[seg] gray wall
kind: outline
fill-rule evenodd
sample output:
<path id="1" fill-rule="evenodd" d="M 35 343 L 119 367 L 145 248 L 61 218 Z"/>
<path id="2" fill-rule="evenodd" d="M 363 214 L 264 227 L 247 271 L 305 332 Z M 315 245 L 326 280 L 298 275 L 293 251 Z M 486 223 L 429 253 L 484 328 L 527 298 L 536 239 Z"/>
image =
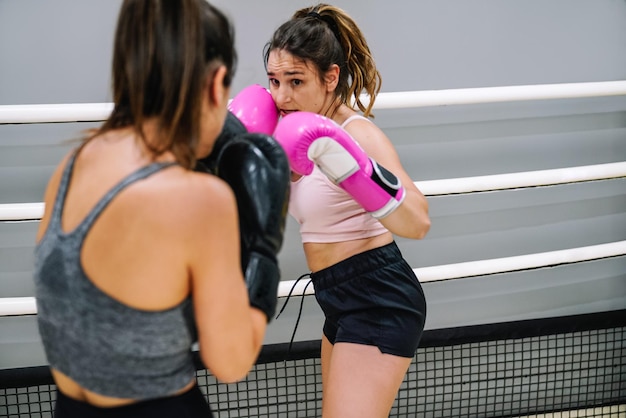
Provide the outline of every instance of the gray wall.
<path id="1" fill-rule="evenodd" d="M 383 91 L 397 91 L 615 80 L 626 79 L 626 3 L 622 0 L 438 0 L 387 1 L 337 0 L 334 4 L 346 9 L 362 27 L 383 75 Z M 120 0 L 0 0 L 0 104 L 101 102 L 110 100 L 108 89 L 112 36 Z M 314 3 L 297 0 L 220 0 L 214 2 L 233 18 L 236 26 L 240 64 L 234 86 L 234 93 L 250 83 L 265 83 L 261 52 L 272 31 L 297 9 Z"/>
<path id="2" fill-rule="evenodd" d="M 509 0 L 372 2 L 352 0 L 335 2 L 349 11 L 362 26 L 379 65 L 385 92 L 575 82 L 626 80 L 626 1 L 620 0 Z M 376 120 L 394 142 L 409 173 L 417 181 L 626 161 L 626 97 L 618 97 L 441 107 L 377 112 Z M 425 240 L 398 242 L 413 268 L 542 252 L 626 240 L 626 179 L 597 182 L 501 192 L 429 198 L 433 227 Z M 0 0 L 0 104 L 110 102 L 109 73 L 112 37 L 119 0 Z M 530 271 L 424 284 L 429 306 L 427 329 L 621 309 L 626 308 L 626 256 L 611 259 Z M 71 145 L 63 142 L 91 124 L 41 124 L 33 125 L 0 125 L 0 203 L 39 202 L 52 168 Z M 251 83 L 266 83 L 260 51 L 274 28 L 308 1 L 219 1 L 215 1 L 234 19 L 240 60 L 232 94 Z M 0 297 L 32 296 L 32 252 L 36 223 L 0 223 Z M 0 318 L 0 368 L 45 364 L 33 317 Z M 292 280 L 306 271 L 296 225 L 290 220 L 280 260 L 285 280 Z M 296 340 L 319 338 L 322 317 L 313 298 L 307 297 Z M 286 341 L 292 332 L 299 301 L 296 297 L 281 318 L 270 325 L 267 342 Z"/>

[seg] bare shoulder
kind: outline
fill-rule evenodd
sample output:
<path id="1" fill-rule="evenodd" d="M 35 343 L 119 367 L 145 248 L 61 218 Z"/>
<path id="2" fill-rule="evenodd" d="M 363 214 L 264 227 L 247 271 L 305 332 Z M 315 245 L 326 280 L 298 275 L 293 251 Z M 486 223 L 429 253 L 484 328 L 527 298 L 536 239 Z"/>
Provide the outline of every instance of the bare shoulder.
<path id="1" fill-rule="evenodd" d="M 129 193 L 120 208 L 125 214 L 132 213 L 146 227 L 152 230 L 171 230 L 170 234 L 190 236 L 201 230 L 214 227 L 225 220 L 236 219 L 236 202 L 234 194 L 228 184 L 216 176 L 208 174 L 189 171 L 179 167 L 172 167 L 165 170 L 157 176 L 135 189 L 134 193 Z"/>
<path id="2" fill-rule="evenodd" d="M 230 214 L 235 208 L 235 198 L 231 188 L 228 184 L 218 177 L 210 174 L 181 170 L 183 172 L 170 184 L 166 183 L 163 189 L 167 191 L 167 200 L 170 201 L 177 213 L 186 214 L 193 217 L 203 214 L 211 213 L 214 216 L 218 217 L 223 214 Z"/>
<path id="3" fill-rule="evenodd" d="M 362 118 L 358 118 L 351 121 L 344 129 L 361 145 L 368 155 L 376 158 L 382 154 L 383 155 L 396 152 L 391 141 L 383 131 L 371 120 Z"/>

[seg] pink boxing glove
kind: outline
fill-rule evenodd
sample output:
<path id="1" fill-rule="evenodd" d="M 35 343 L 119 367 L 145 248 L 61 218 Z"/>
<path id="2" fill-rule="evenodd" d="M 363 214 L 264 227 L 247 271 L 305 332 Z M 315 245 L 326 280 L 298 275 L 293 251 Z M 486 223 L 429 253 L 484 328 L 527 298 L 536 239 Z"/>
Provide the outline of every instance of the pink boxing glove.
<path id="1" fill-rule="evenodd" d="M 350 194 L 363 208 L 376 218 L 383 218 L 393 212 L 401 204 L 405 197 L 405 190 L 397 177 L 371 159 L 354 139 L 344 130 L 332 120 L 317 114 L 302 111 L 289 114 L 281 119 L 274 133 L 274 137 L 285 149 L 292 171 L 302 175 L 308 175 L 312 172 L 314 163 L 333 182 Z"/>
<path id="2" fill-rule="evenodd" d="M 256 84 L 244 88 L 240 93 L 236 95 L 228 105 L 229 111 L 234 114 L 250 133 L 262 133 L 267 135 L 271 135 L 276 127 L 279 117 L 278 110 L 269 91 L 260 85 Z"/>

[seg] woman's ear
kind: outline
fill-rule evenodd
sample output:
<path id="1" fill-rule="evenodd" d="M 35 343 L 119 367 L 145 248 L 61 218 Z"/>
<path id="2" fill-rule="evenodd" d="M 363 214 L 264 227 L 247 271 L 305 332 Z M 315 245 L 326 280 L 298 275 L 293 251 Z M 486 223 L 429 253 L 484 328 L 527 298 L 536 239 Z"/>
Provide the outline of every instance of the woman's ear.
<path id="1" fill-rule="evenodd" d="M 223 100 L 228 100 L 229 94 L 229 88 L 224 85 L 224 79 L 227 74 L 227 69 L 224 65 L 220 65 L 215 71 L 211 72 L 207 78 L 207 82 L 208 94 L 209 102 L 214 105 L 222 105 Z"/>
<path id="2" fill-rule="evenodd" d="M 326 87 L 328 92 L 334 92 L 336 89 L 339 81 L 340 67 L 336 64 L 332 64 L 329 69 L 326 73 L 324 78 L 326 83 Z"/>

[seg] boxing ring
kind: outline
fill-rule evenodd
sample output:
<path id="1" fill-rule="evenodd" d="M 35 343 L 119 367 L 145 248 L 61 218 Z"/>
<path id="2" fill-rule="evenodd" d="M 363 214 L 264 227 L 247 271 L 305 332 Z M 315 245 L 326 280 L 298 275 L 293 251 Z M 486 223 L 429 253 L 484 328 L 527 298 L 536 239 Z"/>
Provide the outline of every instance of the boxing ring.
<path id="1" fill-rule="evenodd" d="M 594 416 L 626 417 L 626 231 L 611 231 L 611 241 L 520 254 L 431 265 L 420 263 L 414 269 L 423 285 L 430 303 L 429 289 L 434 297 L 450 298 L 449 289 L 458 289 L 459 295 L 478 283 L 511 282 L 529 277 L 543 283 L 554 270 L 571 272 L 572 284 L 591 270 L 606 269 L 613 297 L 610 303 L 589 302 L 590 309 L 581 313 L 566 311 L 562 315 L 535 313 L 534 303 L 528 301 L 528 311 L 492 322 L 455 320 L 434 310 L 434 321 L 427 329 L 389 416 L 461 417 L 543 416 L 556 417 Z M 268 332 L 270 336 L 254 368 L 244 381 L 227 385 L 216 382 L 197 360 L 199 384 L 219 417 L 276 416 L 320 416 L 321 382 L 319 359 L 319 340 L 306 333 L 290 347 L 285 335 L 291 333 L 301 301 L 314 306 L 313 289 L 306 281 L 294 283 L 292 267 L 279 286 L 279 304 L 292 291 L 292 318 L 273 321 Z M 619 152 L 616 161 L 572 166 L 415 181 L 431 203 L 431 216 L 437 216 L 437 208 L 451 199 L 473 205 L 475 199 L 491 199 L 504 195 L 513 199 L 508 210 L 514 212 L 519 193 L 531 192 L 549 196 L 558 195 L 563 188 L 583 187 L 582 191 L 602 189 L 598 202 L 623 202 L 626 195 L 626 161 Z M 387 93 L 382 93 L 376 102 L 374 110 L 393 113 L 419 108 L 454 108 L 527 102 L 585 100 L 626 96 L 626 81 L 601 82 Z M 0 416 L 49 417 L 55 390 L 45 365 L 10 367 L 0 361 Z M 96 123 L 106 118 L 111 109 L 110 103 L 0 106 L 0 126 L 60 123 Z M 32 230 L 44 212 L 42 202 L 11 203 L 0 203 L 0 226 L 26 226 Z M 34 296 L 0 297 L 0 321 L 32 321 L 37 313 Z M 319 332 L 319 315 L 312 310 L 299 326 Z M 622 226 L 626 209 L 624 204 L 619 214 L 608 208 L 602 215 L 615 217 L 618 230 Z M 621 101 L 610 110 L 626 119 L 626 103 Z M 419 243 L 398 242 L 410 250 L 412 245 L 429 246 L 428 238 Z M 296 251 L 286 247 L 284 260 L 293 258 Z M 576 208 L 568 207 L 562 212 L 565 221 Z M 502 125 L 515 123 L 504 117 Z M 271 331 L 289 327 L 287 332 Z"/>

